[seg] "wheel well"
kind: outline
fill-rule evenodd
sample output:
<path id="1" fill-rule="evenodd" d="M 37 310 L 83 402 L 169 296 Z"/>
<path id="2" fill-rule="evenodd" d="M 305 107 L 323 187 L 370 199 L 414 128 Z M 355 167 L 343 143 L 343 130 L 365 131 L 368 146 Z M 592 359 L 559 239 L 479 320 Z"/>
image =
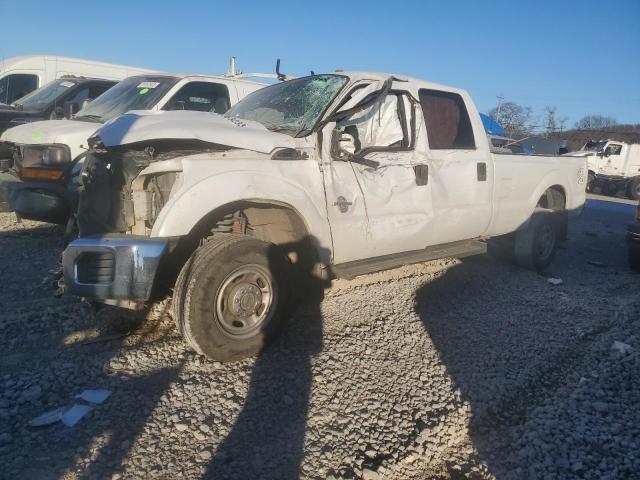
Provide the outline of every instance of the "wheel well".
<path id="1" fill-rule="evenodd" d="M 246 234 L 281 247 L 283 254 L 287 255 L 293 264 L 299 264 L 308 270 L 317 264 L 319 256 L 317 248 L 300 214 L 290 206 L 264 201 L 242 201 L 228 204 L 218 208 L 205 215 L 191 230 L 187 235 L 182 236 L 167 259 L 164 271 L 166 283 L 172 286 L 181 268 L 192 254 L 207 238 L 217 234 Z"/>
<path id="2" fill-rule="evenodd" d="M 251 201 L 242 201 L 225 205 L 214 210 L 201 219 L 193 228 L 188 236 L 201 240 L 217 232 L 248 234 L 264 241 L 280 245 L 297 241 L 308 235 L 308 230 L 304 221 L 299 213 L 290 206 L 277 204 L 271 202 Z"/>
<path id="3" fill-rule="evenodd" d="M 559 185 L 555 185 L 548 188 L 543 194 L 538 201 L 537 206 L 540 207 L 550 209 L 556 211 L 560 211 L 565 210 L 566 206 L 566 195 L 565 191 L 563 187 Z"/>
<path id="4" fill-rule="evenodd" d="M 557 218 L 558 234 L 561 241 L 566 240 L 568 228 L 568 213 L 566 209 L 566 194 L 564 188 L 559 185 L 555 185 L 548 188 L 543 194 L 537 203 L 537 207 L 540 207 L 552 210 L 556 213 Z"/>

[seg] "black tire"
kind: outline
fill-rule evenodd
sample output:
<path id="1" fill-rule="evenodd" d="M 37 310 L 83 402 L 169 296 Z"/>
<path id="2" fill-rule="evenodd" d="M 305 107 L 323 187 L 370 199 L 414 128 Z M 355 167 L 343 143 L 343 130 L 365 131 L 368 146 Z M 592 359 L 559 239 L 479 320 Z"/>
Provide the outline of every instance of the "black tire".
<path id="1" fill-rule="evenodd" d="M 605 183 L 604 184 L 602 188 L 605 194 L 609 196 L 615 196 L 618 192 L 618 184 L 614 182 L 610 181 L 609 181 Z"/>
<path id="2" fill-rule="evenodd" d="M 554 258 L 560 238 L 559 239 L 560 227 L 560 213 L 552 210 L 540 208 L 536 208 L 527 226 L 515 232 L 514 241 L 514 259 L 516 263 L 526 268 L 538 271 L 542 270 L 548 266 Z"/>
<path id="3" fill-rule="evenodd" d="M 629 181 L 627 188 L 627 194 L 630 199 L 636 200 L 640 200 L 640 177 L 635 177 Z"/>
<path id="4" fill-rule="evenodd" d="M 595 184 L 596 177 L 594 173 L 590 171 L 588 173 L 586 188 L 587 193 L 588 192 L 592 192 L 594 188 Z"/>
<path id="5" fill-rule="evenodd" d="M 218 235 L 213 236 L 194 252 L 179 274 L 174 291 L 173 306 L 174 318 L 186 343 L 197 352 L 219 361 L 234 361 L 255 355 L 265 347 L 284 324 L 289 296 L 289 262 L 275 246 L 245 235 Z"/>
<path id="6" fill-rule="evenodd" d="M 628 251 L 628 264 L 631 269 L 635 271 L 640 272 L 640 248 L 634 248 L 630 247 Z"/>

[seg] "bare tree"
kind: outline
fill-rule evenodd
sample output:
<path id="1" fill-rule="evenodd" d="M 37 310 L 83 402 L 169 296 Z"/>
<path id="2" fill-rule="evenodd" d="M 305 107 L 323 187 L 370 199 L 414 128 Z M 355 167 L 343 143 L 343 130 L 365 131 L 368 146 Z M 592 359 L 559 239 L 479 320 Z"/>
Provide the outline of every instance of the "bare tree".
<path id="1" fill-rule="evenodd" d="M 513 102 L 501 102 L 499 106 L 493 109 L 489 112 L 489 116 L 505 128 L 511 137 L 519 137 L 529 135 L 532 129 L 531 123 L 532 113 L 531 107 L 525 107 Z"/>
<path id="2" fill-rule="evenodd" d="M 609 127 L 617 125 L 617 122 L 615 118 L 601 115 L 592 114 L 583 117 L 575 123 L 575 129 L 600 129 Z"/>
<path id="3" fill-rule="evenodd" d="M 543 124 L 547 134 L 555 133 L 558 129 L 558 121 L 556 117 L 557 107 L 546 106 L 544 110 L 544 124 Z"/>

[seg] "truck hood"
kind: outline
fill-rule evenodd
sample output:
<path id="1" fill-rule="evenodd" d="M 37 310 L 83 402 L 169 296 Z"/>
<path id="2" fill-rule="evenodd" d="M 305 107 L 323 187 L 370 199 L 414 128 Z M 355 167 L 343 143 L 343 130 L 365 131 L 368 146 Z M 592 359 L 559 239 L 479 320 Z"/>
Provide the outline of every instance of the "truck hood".
<path id="1" fill-rule="evenodd" d="M 101 125 L 96 123 L 72 120 L 45 120 L 21 125 L 11 128 L 2 134 L 0 140 L 17 144 L 63 144 L 68 146 L 70 150 L 72 158 L 75 158 L 86 150 L 88 146 L 87 141 L 95 131 Z"/>
<path id="2" fill-rule="evenodd" d="M 278 148 L 295 148 L 296 144 L 295 139 L 288 135 L 270 131 L 258 122 L 227 117 L 214 113 L 191 111 L 131 111 L 108 122 L 95 133 L 106 147 L 111 147 L 152 140 L 166 139 L 195 140 L 264 153 L 269 153 Z"/>

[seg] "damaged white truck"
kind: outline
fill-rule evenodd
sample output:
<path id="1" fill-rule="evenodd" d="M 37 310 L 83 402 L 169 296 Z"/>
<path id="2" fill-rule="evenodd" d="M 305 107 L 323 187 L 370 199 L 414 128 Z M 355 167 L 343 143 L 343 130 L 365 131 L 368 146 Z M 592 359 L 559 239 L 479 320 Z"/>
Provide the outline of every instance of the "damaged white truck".
<path id="1" fill-rule="evenodd" d="M 219 360 L 234 360 L 255 354 L 272 338 L 287 317 L 286 308 L 292 291 L 311 288 L 315 279 L 353 276 L 442 257 L 462 257 L 486 252 L 486 239 L 495 237 L 519 264 L 538 270 L 547 266 L 566 234 L 568 218 L 579 214 L 585 203 L 586 159 L 491 153 L 479 114 L 466 91 L 415 79 L 380 74 L 335 72 L 282 82 L 250 94 L 223 116 L 198 112 L 131 112 L 109 122 L 95 133 L 83 172 L 78 218 L 81 237 L 66 248 L 63 258 L 66 291 L 87 298 L 132 308 L 154 300 L 160 290 L 173 287 L 173 315 L 186 342 L 196 351 Z"/>

